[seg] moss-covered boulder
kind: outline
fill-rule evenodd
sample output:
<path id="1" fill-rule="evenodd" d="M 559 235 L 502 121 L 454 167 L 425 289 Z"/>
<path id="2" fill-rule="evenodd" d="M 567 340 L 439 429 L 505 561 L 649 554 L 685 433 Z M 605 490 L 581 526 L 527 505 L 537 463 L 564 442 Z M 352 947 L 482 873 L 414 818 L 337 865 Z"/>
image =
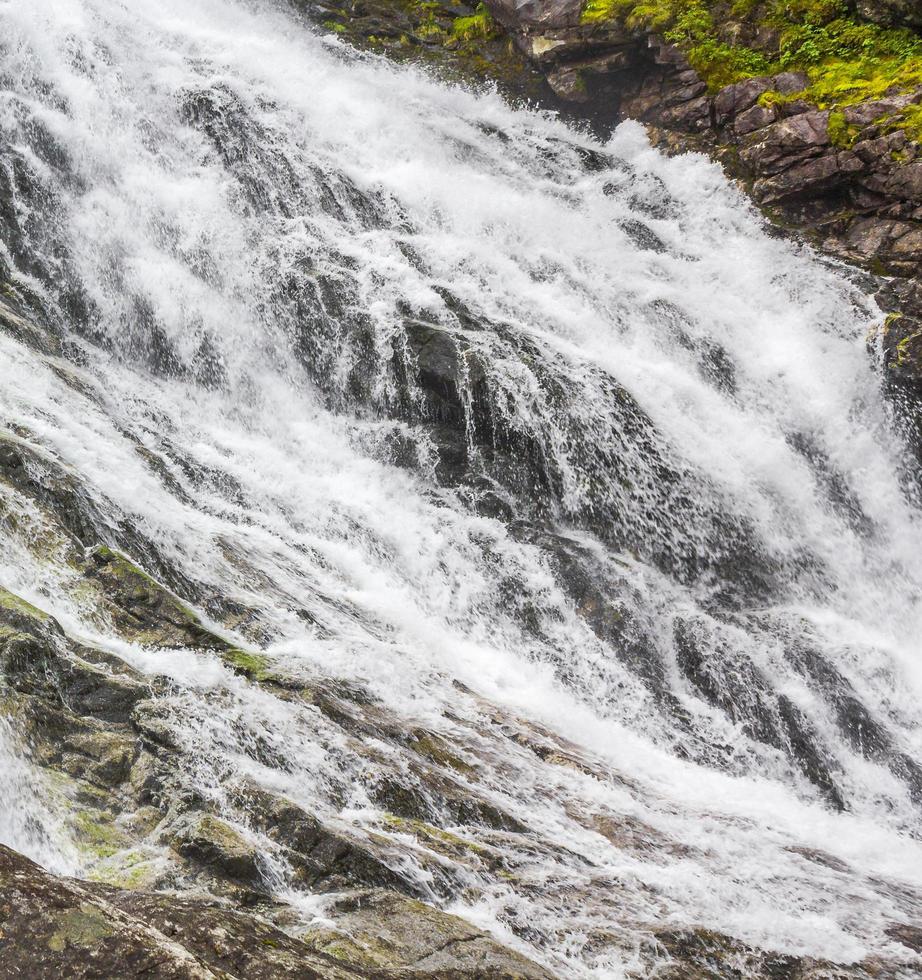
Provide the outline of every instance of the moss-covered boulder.
<path id="1" fill-rule="evenodd" d="M 254 844 L 228 822 L 208 813 L 195 812 L 185 816 L 174 830 L 171 842 L 177 852 L 210 868 L 220 875 L 249 884 L 258 884 L 260 880 L 258 850 Z"/>

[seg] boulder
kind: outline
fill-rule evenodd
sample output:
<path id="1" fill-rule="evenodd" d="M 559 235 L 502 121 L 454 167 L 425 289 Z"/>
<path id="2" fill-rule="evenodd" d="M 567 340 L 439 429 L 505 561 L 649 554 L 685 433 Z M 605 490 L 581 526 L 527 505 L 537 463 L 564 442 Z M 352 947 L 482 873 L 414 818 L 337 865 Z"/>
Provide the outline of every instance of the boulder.
<path id="1" fill-rule="evenodd" d="M 351 893 L 338 899 L 332 909 L 337 928 L 314 928 L 302 936 L 313 949 L 374 969 L 397 973 L 404 978 L 445 977 L 454 980 L 551 980 L 551 974 L 524 956 L 502 946 L 485 933 L 461 919 L 405 897 L 381 891 Z"/>

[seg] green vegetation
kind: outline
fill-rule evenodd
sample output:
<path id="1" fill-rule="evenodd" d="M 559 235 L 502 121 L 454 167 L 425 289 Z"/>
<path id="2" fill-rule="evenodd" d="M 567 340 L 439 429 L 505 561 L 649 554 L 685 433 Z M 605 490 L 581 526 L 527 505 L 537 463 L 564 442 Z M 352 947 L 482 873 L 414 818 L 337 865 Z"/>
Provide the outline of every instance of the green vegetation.
<path id="1" fill-rule="evenodd" d="M 734 3 L 721 0 L 587 0 L 582 17 L 584 23 L 598 23 L 614 18 L 632 29 L 656 31 L 683 50 L 713 93 L 728 84 L 751 77 L 789 71 L 804 71 L 810 82 L 798 96 L 825 108 L 840 108 L 891 94 L 912 91 L 922 85 L 922 37 L 908 29 L 883 27 L 858 19 L 845 0 L 738 0 Z M 916 140 L 922 127 L 922 112 L 915 105 L 890 121 L 891 129 L 902 128 Z M 734 43 L 734 37 L 760 37 L 759 44 Z M 847 140 L 851 135 L 840 128 L 836 138 Z"/>
<path id="2" fill-rule="evenodd" d="M 267 656 L 248 652 L 239 648 L 232 648 L 222 654 L 221 658 L 233 671 L 254 681 L 267 680 L 270 676 L 270 664 Z"/>
<path id="3" fill-rule="evenodd" d="M 71 817 L 71 824 L 75 841 L 82 850 L 97 858 L 108 858 L 129 845 L 129 840 L 116 826 L 112 815 L 104 811 L 87 809 L 78 812 Z"/>
<path id="4" fill-rule="evenodd" d="M 854 145 L 860 133 L 860 127 L 848 123 L 842 110 L 837 108 L 830 112 L 828 123 L 828 133 L 830 141 L 834 146 L 843 149 L 849 149 Z"/>
<path id="5" fill-rule="evenodd" d="M 473 15 L 465 17 L 459 17 L 454 20 L 452 27 L 452 33 L 455 38 L 463 42 L 468 42 L 492 38 L 498 35 L 498 29 L 491 15 L 483 3 L 479 3 Z"/>
<path id="6" fill-rule="evenodd" d="M 20 597 L 0 587 L 0 609 L 38 622 L 48 622 L 51 618 L 48 614 L 29 603 Z"/>

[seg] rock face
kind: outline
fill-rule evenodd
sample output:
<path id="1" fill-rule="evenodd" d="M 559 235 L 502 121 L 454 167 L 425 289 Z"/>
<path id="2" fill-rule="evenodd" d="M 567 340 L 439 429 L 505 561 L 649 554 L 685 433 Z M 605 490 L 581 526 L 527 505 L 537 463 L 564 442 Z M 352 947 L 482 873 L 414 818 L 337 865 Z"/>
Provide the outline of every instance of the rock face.
<path id="1" fill-rule="evenodd" d="M 476 3 L 421 2 L 415 0 L 325 0 L 322 4 L 311 0 L 293 0 L 310 20 L 359 48 L 383 53 L 397 61 L 424 64 L 450 79 L 462 79 L 468 82 L 497 84 L 514 97 L 541 98 L 547 95 L 543 77 L 507 39 L 489 15 L 478 9 Z"/>
<path id="2" fill-rule="evenodd" d="M 592 11 L 629 10 L 630 4 L 586 4 L 580 0 L 561 0 L 548 4 L 519 3 L 514 0 L 487 0 L 487 5 L 524 54 L 544 73 L 558 97 L 585 112 L 610 118 L 627 117 L 646 122 L 661 145 L 671 150 L 698 149 L 713 153 L 748 189 L 754 199 L 777 224 L 802 234 L 823 251 L 904 283 L 914 281 L 922 270 L 922 151 L 915 129 L 902 123 L 922 110 L 922 86 L 909 82 L 882 88 L 873 99 L 851 94 L 840 106 L 818 95 L 825 90 L 808 71 L 775 71 L 720 85 L 721 72 L 708 63 L 709 72 L 694 68 L 689 58 L 701 65 L 703 46 L 690 48 L 670 32 L 671 42 L 643 20 L 641 5 L 632 16 L 600 15 Z M 748 51 L 755 63 L 776 64 L 782 30 L 752 19 L 734 22 L 730 4 L 709 3 L 713 37 L 705 38 L 727 57 Z M 858 3 L 860 14 L 879 23 L 922 26 L 919 4 L 906 0 Z M 897 285 L 879 296 L 885 309 L 902 313 L 901 335 L 922 327 L 922 307 L 915 289 Z M 919 380 L 906 356 L 899 364 L 899 383 Z M 912 51 L 912 37 L 905 31 L 891 35 Z M 917 76 L 922 55 L 907 64 Z"/>
<path id="3" fill-rule="evenodd" d="M 863 16 L 877 23 L 886 24 L 905 24 L 917 27 L 922 26 L 922 11 L 915 0 L 857 0 L 856 8 Z"/>
<path id="4" fill-rule="evenodd" d="M 37 532 L 26 538 L 68 573 L 54 588 L 68 588 L 99 621 L 112 646 L 96 647 L 20 596 L 0 589 L 0 698 L 25 736 L 33 767 L 58 793 L 88 881 L 54 876 L 8 848 L 0 848 L 0 975 L 14 978 L 127 976 L 253 978 L 373 977 L 430 980 L 549 980 L 549 971 L 444 908 L 483 889 L 499 895 L 529 867 L 521 858 L 550 845 L 476 778 L 499 746 L 514 746 L 547 764 L 599 781 L 624 782 L 580 749 L 482 700 L 483 729 L 436 731 L 410 724 L 359 688 L 288 674 L 267 656 L 230 645 L 215 629 L 259 636 L 258 614 L 184 580 L 140 533 L 99 511 L 80 480 L 19 431 L 0 436 L 0 489 L 3 501 L 20 499 Z M 136 670 L 112 651 L 127 643 L 141 645 L 147 655 L 202 665 L 221 678 L 208 692 L 217 715 L 237 683 L 276 705 L 303 706 L 320 744 L 367 761 L 360 778 L 379 813 L 368 832 L 235 772 L 215 799 L 182 780 L 183 768 L 196 764 L 195 746 L 184 745 L 168 677 Z M 512 484 L 538 454 L 498 426 L 484 383 L 484 356 L 431 323 L 408 324 L 408 346 L 445 484 L 460 484 L 470 469 L 463 432 L 469 428 L 497 476 L 493 488 Z M 524 64 L 472 7 L 370 2 L 308 6 L 335 31 L 398 57 L 418 57 L 447 69 L 477 56 L 465 46 L 472 31 L 496 54 L 485 74 Z M 581 100 L 585 77 L 615 97 L 613 82 L 643 47 L 633 32 L 613 23 L 583 24 L 580 4 L 534 2 L 497 4 L 496 16 L 511 26 L 526 23 L 529 57 L 548 70 L 558 91 Z M 757 949 L 702 927 L 669 931 L 643 918 L 638 928 L 667 961 L 656 975 L 674 977 L 897 977 L 898 964 L 863 962 L 843 968 Z M 633 636 L 624 612 L 598 584 L 575 545 L 546 535 L 543 542 L 593 631 L 608 635 L 655 685 L 664 683 L 655 659 Z M 662 856 L 663 865 L 688 855 L 688 847 L 626 813 L 585 812 L 581 825 L 629 852 Z M 807 109 L 790 117 L 765 157 L 811 165 L 830 144 L 828 115 Z M 908 317 L 888 320 L 881 342 L 895 373 L 911 374 L 920 356 L 918 334 Z M 0 298 L 0 331 L 49 356 L 60 354 L 60 341 Z M 585 898 L 604 890 L 612 911 L 605 927 L 586 936 L 593 949 L 618 945 L 618 917 L 635 919 L 613 880 L 590 880 Z M 806 776 L 824 788 L 826 776 L 798 719 L 785 714 L 783 735 L 801 751 Z M 287 869 L 283 886 L 322 906 L 323 919 L 308 926 L 279 900 L 277 868 Z M 702 694 L 717 703 L 715 682 L 688 641 L 681 666 Z M 624 392 L 611 391 L 647 454 L 656 452 L 651 428 Z M 247 744 L 250 767 L 275 767 L 274 744 L 256 732 Z M 919 931 L 902 918 L 886 925 L 895 942 L 917 951 Z M 688 77 L 690 120 L 706 103 L 708 119 L 717 102 Z M 726 106 L 728 120 L 766 108 L 740 92 Z M 745 721 L 776 739 L 773 718 L 755 709 Z M 478 498 L 483 509 L 502 514 L 504 501 L 494 489 Z M 627 231 L 655 250 L 657 237 L 639 222 Z M 883 733 L 875 732 L 875 752 L 899 765 Z M 661 68 L 687 72 L 664 45 Z M 777 77 L 774 88 L 795 91 L 798 79 Z M 219 625 L 212 629 L 192 608 L 205 608 Z M 538 467 L 524 476 L 534 486 L 547 476 Z M 663 463 L 656 476 L 664 484 L 676 479 Z M 77 385 L 62 360 L 55 368 Z M 856 730 L 871 730 L 861 715 Z"/>

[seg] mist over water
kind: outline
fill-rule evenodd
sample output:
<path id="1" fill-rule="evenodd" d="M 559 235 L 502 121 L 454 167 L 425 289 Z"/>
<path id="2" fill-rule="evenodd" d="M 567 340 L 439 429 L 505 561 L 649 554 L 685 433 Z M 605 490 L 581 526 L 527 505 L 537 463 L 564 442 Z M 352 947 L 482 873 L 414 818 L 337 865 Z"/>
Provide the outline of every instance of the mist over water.
<path id="1" fill-rule="evenodd" d="M 62 356 L 48 355 L 0 333 L 0 417 L 8 430 L 79 476 L 111 539 L 216 623 L 243 609 L 234 638 L 297 675 L 360 685 L 392 716 L 467 744 L 477 768 L 458 777 L 531 828 L 530 845 L 483 831 L 517 870 L 507 881 L 453 868 L 464 889 L 451 891 L 418 866 L 427 895 L 569 977 L 620 976 L 642 952 L 641 924 L 703 925 L 776 950 L 847 962 L 876 952 L 907 959 L 882 928 L 919 912 L 922 819 L 922 521 L 907 462 L 891 428 L 866 338 L 881 315 L 840 270 L 771 235 L 715 165 L 693 155 L 666 160 L 630 122 L 604 143 L 534 109 L 508 107 L 497 94 L 472 94 L 316 36 L 282 4 L 236 0 L 0 0 L 0 256 L 10 278 L 65 341 Z M 381 816 L 367 757 L 304 704 L 279 699 L 206 656 L 156 652 L 112 639 L 67 579 L 18 543 L 28 519 L 0 524 L 0 583 L 146 673 L 172 679 L 161 705 L 183 751 L 188 785 L 245 825 L 234 788 L 250 779 L 362 833 Z M 30 783 L 11 719 L 0 728 L 0 764 L 20 802 L 0 811 L 0 839 L 63 872 L 74 862 Z M 551 765 L 520 741 L 500 738 L 491 705 L 573 743 L 596 767 Z M 632 849 L 600 832 L 596 815 L 610 812 L 641 821 L 669 845 Z M 281 898 L 311 908 L 267 842 L 266 871 Z M 616 949 L 589 942 L 604 927 L 620 935 Z"/>

